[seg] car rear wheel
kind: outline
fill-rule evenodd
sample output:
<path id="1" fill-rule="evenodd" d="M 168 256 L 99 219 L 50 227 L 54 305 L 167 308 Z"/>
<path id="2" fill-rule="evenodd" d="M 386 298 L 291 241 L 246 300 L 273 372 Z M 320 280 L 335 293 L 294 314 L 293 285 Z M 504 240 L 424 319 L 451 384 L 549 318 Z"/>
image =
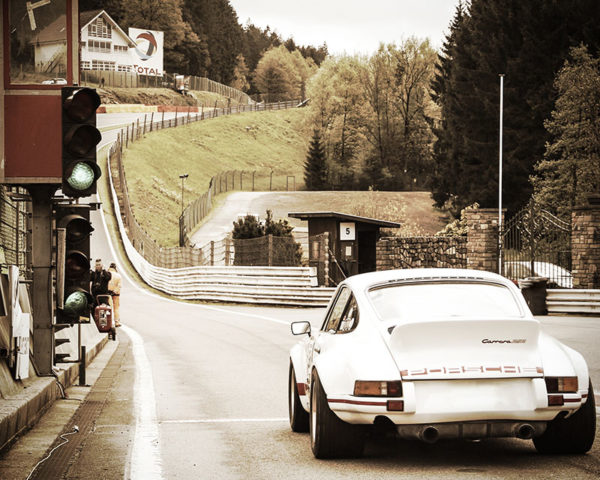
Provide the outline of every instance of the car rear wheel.
<path id="1" fill-rule="evenodd" d="M 534 444 L 538 452 L 548 454 L 583 454 L 590 450 L 594 441 L 596 428 L 596 412 L 594 392 L 590 380 L 587 400 L 585 404 L 571 416 L 567 418 L 557 418 L 548 423 L 546 431 L 540 436 L 533 439 Z"/>
<path id="2" fill-rule="evenodd" d="M 309 414 L 304 409 L 301 403 L 297 387 L 297 383 L 295 373 L 292 362 L 290 361 L 289 373 L 288 396 L 289 417 L 291 429 L 295 432 L 304 433 L 309 431 Z"/>
<path id="3" fill-rule="evenodd" d="M 356 457 L 362 455 L 365 441 L 365 436 L 361 426 L 349 424 L 341 420 L 329 407 L 325 393 L 316 372 L 314 371 L 311 386 L 310 419 L 311 448 L 315 457 L 320 459 L 346 457 Z"/>

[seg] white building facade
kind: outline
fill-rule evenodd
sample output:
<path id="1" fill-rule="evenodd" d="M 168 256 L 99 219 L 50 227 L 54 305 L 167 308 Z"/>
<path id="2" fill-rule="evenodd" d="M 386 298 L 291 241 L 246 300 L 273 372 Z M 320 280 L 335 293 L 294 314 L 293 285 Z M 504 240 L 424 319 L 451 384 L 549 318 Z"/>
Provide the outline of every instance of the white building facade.
<path id="1" fill-rule="evenodd" d="M 138 59 L 135 50 L 136 44 L 116 23 L 103 9 L 91 12 L 82 12 L 80 16 L 81 38 L 80 64 L 82 70 L 95 70 L 125 72 L 133 72 L 133 66 Z"/>

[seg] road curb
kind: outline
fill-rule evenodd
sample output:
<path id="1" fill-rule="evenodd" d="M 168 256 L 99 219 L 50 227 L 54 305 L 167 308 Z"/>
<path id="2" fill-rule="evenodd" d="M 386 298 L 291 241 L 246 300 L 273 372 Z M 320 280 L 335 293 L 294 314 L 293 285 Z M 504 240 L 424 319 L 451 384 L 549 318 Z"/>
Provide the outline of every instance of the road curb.
<path id="1" fill-rule="evenodd" d="M 34 426 L 37 422 L 56 400 L 62 397 L 61 387 L 56 380 L 65 388 L 73 384 L 79 374 L 79 364 L 62 364 L 56 378 L 51 376 L 47 377 L 37 377 L 20 393 L 2 401 L 0 409 L 0 452 L 4 451 L 22 434 Z M 86 353 L 86 364 L 89 364 L 107 343 L 109 337 L 105 336 L 93 347 Z"/>

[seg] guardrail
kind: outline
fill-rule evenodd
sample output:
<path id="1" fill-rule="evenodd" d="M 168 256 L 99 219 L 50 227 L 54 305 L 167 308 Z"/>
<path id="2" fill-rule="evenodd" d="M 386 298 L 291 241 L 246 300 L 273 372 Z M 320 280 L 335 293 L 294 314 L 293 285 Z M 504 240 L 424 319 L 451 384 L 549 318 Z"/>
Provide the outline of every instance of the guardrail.
<path id="1" fill-rule="evenodd" d="M 317 270 L 312 267 L 240 267 L 198 266 L 173 269 L 158 267 L 147 261 L 136 249 L 127 234 L 114 185 L 109 163 L 110 190 L 117 220 L 119 232 L 128 258 L 143 280 L 150 286 L 180 299 L 295 306 L 322 307 L 327 305 L 335 289 L 317 287 Z"/>
<path id="2" fill-rule="evenodd" d="M 596 314 L 600 313 L 600 290 L 586 289 L 548 289 L 546 300 L 547 308 L 549 313 L 575 313 Z"/>

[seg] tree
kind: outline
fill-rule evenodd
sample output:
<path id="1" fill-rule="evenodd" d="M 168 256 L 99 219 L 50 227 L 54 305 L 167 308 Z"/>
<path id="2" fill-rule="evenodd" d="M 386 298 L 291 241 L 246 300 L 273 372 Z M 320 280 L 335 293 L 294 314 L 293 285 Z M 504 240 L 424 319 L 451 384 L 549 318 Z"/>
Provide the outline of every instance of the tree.
<path id="1" fill-rule="evenodd" d="M 205 45 L 205 49 L 208 53 L 208 60 L 200 63 L 206 68 L 206 75 L 213 80 L 226 84 L 233 82 L 235 75 L 235 69 L 238 64 L 238 55 L 242 53 L 243 31 L 238 22 L 237 14 L 228 0 L 185 0 L 184 12 L 186 21 L 192 26 L 193 31 L 198 33 Z"/>
<path id="2" fill-rule="evenodd" d="M 546 145 L 545 158 L 537 164 L 535 168 L 538 175 L 533 179 L 536 201 L 565 219 L 569 219 L 573 208 L 584 201 L 586 194 L 600 192 L 600 59 L 592 57 L 584 45 L 571 49 L 571 55 L 557 75 L 554 85 L 558 92 L 555 108 L 545 126 L 553 139 Z"/>
<path id="3" fill-rule="evenodd" d="M 510 213 L 518 210 L 528 199 L 533 190 L 529 180 L 534 165 L 542 159 L 549 134 L 544 128 L 544 120 L 550 116 L 556 95 L 553 85 L 554 78 L 568 54 L 569 47 L 585 41 L 595 52 L 600 45 L 600 7 L 595 0 L 582 0 L 539 2 L 471 0 L 464 13 L 455 16 L 446 44 L 441 73 L 434 85 L 443 114 L 441 130 L 437 130 L 439 144 L 435 148 L 436 177 L 434 196 L 438 205 L 449 199 L 455 204 L 455 211 L 476 201 L 484 207 L 497 207 L 498 187 L 498 147 L 499 73 L 505 74 L 504 108 L 503 200 Z M 443 177 L 453 173 L 457 181 L 444 182 Z"/>
<path id="4" fill-rule="evenodd" d="M 281 46 L 272 48 L 267 51 L 260 60 L 256 68 L 254 75 L 255 84 L 259 91 L 264 95 L 267 102 L 286 100 L 297 98 L 300 96 L 301 77 L 297 69 L 293 58 L 285 46 Z"/>
<path id="5" fill-rule="evenodd" d="M 241 53 L 237 56 L 236 66 L 234 70 L 233 80 L 231 86 L 236 89 L 246 92 L 250 89 L 250 85 L 248 81 L 249 71 L 246 65 L 245 60 Z"/>
<path id="6" fill-rule="evenodd" d="M 321 137 L 318 130 L 314 130 L 313 136 L 311 140 L 307 157 L 304 168 L 304 175 L 305 185 L 307 190 L 325 190 L 327 187 L 327 172 L 325 151 L 321 141 Z"/>

